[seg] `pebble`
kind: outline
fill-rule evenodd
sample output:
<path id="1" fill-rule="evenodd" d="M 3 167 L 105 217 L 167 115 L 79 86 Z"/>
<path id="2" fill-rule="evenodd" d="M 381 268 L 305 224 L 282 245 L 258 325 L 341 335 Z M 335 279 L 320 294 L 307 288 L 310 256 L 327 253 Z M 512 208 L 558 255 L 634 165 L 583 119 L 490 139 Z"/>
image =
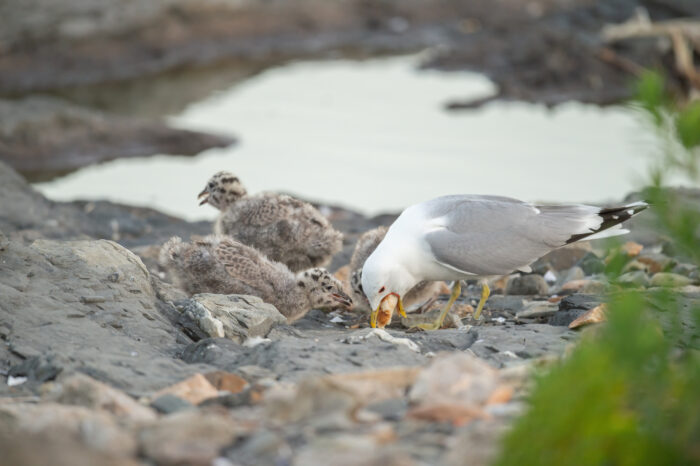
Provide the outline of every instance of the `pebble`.
<path id="1" fill-rule="evenodd" d="M 650 285 L 653 286 L 678 287 L 682 287 L 692 283 L 691 279 L 685 276 L 679 274 L 662 272 L 656 274 L 651 278 Z"/>
<path id="2" fill-rule="evenodd" d="M 164 414 L 168 414 L 188 409 L 193 409 L 195 405 L 179 397 L 172 394 L 166 394 L 154 399 L 150 406 L 159 412 Z"/>
<path id="3" fill-rule="evenodd" d="M 581 268 L 586 276 L 588 276 L 604 272 L 605 268 L 605 264 L 597 255 L 592 252 L 588 252 L 576 265 Z"/>
<path id="4" fill-rule="evenodd" d="M 621 275 L 618 279 L 618 283 L 624 286 L 633 287 L 647 287 L 649 284 L 649 279 L 647 275 L 644 271 L 638 270 L 636 271 L 628 272 Z"/>

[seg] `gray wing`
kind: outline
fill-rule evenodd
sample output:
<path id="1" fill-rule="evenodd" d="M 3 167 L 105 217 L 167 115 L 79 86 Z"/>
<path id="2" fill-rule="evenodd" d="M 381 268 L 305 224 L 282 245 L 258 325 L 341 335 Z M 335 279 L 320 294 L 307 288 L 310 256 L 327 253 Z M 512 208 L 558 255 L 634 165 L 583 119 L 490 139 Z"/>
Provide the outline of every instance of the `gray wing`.
<path id="1" fill-rule="evenodd" d="M 425 237 L 437 261 L 452 268 L 475 275 L 491 275 L 504 274 L 525 267 L 548 252 L 565 244 L 567 240 L 591 223 L 595 223 L 596 208 L 582 205 L 562 206 L 536 206 L 513 199 L 489 196 L 451 196 L 437 199 L 426 204 L 430 218 L 441 219 L 442 226 L 429 232 Z"/>

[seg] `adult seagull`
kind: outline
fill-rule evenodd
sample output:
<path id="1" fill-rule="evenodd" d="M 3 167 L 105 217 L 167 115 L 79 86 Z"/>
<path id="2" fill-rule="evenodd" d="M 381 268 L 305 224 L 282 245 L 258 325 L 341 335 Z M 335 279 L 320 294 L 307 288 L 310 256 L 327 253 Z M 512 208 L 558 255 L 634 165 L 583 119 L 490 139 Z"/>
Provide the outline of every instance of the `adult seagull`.
<path id="1" fill-rule="evenodd" d="M 371 306 L 371 327 L 383 327 L 389 323 L 396 306 L 401 315 L 405 316 L 402 299 L 406 292 L 421 281 L 454 281 L 449 301 L 435 322 L 419 326 L 431 330 L 440 328 L 448 311 L 461 293 L 460 280 L 506 274 L 516 271 L 530 272 L 530 264 L 550 251 L 574 242 L 615 236 L 628 233 L 620 224 L 648 207 L 647 203 L 639 202 L 604 208 L 585 205 L 535 205 L 508 197 L 477 195 L 452 195 L 438 198 L 408 207 L 390 227 L 384 239 L 366 261 L 362 271 L 362 286 Z M 491 290 L 484 282 L 480 301 L 473 317 L 478 319 Z"/>

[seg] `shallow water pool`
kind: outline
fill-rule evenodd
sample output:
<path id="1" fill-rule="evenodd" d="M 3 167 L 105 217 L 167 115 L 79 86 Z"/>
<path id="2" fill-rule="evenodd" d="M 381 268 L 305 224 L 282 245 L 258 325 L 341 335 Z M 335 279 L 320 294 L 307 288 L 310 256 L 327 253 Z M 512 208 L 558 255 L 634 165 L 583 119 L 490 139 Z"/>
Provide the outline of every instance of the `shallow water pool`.
<path id="1" fill-rule="evenodd" d="M 457 193 L 501 194 L 534 201 L 602 201 L 619 198 L 639 186 L 655 142 L 636 114 L 623 107 L 602 108 L 573 102 L 548 111 L 544 106 L 512 102 L 494 103 L 475 111 L 450 112 L 443 109 L 449 99 L 488 96 L 496 90 L 490 81 L 478 74 L 416 70 L 419 55 L 358 61 L 336 60 L 294 63 L 268 70 L 190 105 L 169 120 L 176 126 L 239 136 L 241 143 L 230 148 L 210 150 L 194 158 L 164 156 L 118 160 L 82 170 L 36 187 L 49 197 L 57 200 L 104 199 L 152 207 L 190 219 L 213 218 L 216 212 L 210 206 L 197 207 L 196 196 L 212 173 L 224 169 L 234 171 L 252 193 L 264 190 L 282 191 L 371 213 L 395 211 L 413 203 L 444 194 Z"/>

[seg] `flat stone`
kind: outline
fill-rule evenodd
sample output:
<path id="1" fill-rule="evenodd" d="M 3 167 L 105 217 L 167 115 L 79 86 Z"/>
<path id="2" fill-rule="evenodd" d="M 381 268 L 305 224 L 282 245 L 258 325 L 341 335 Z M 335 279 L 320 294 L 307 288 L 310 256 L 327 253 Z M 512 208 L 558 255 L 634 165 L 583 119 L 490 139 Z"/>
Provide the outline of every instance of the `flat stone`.
<path id="1" fill-rule="evenodd" d="M 22 403 L 0 404 L 0 417 L 3 421 L 3 426 L 12 432 L 23 434 L 42 434 L 50 435 L 54 432 L 62 432 L 73 440 L 89 447 L 94 450 L 123 457 L 129 457 L 136 454 L 137 446 L 135 439 L 125 430 L 105 411 L 95 410 L 81 406 L 72 406 L 48 402 L 38 404 Z"/>
<path id="2" fill-rule="evenodd" d="M 248 338 L 260 336 L 264 337 L 274 325 L 286 323 L 285 317 L 272 305 L 264 302 L 259 297 L 237 295 L 198 294 L 189 299 L 177 302 L 176 305 L 186 317 L 197 323 L 202 330 L 211 337 L 218 338 L 226 337 L 238 343 L 244 343 Z"/>
<path id="3" fill-rule="evenodd" d="M 54 354 L 45 354 L 37 356 L 31 357 L 21 363 L 11 367 L 8 373 L 9 376 L 18 377 L 26 377 L 30 383 L 43 383 L 55 379 L 62 370 L 64 362 L 61 361 L 61 358 Z"/>
<path id="4" fill-rule="evenodd" d="M 667 272 L 660 272 L 653 275 L 650 281 L 650 286 L 656 286 L 673 287 L 673 288 L 686 286 L 691 284 L 694 281 L 685 276 L 678 274 Z"/>
<path id="5" fill-rule="evenodd" d="M 520 319 L 533 319 L 543 317 L 547 317 L 552 315 L 558 311 L 560 305 L 546 302 L 530 302 L 525 308 L 525 309 L 517 313 L 516 317 Z"/>
<path id="6" fill-rule="evenodd" d="M 152 410 L 133 399 L 124 393 L 96 380 L 84 374 L 76 373 L 52 385 L 44 396 L 45 400 L 53 401 L 63 404 L 82 406 L 111 413 L 117 417 L 135 422 L 145 422 L 154 420 L 156 416 Z"/>
<path id="7" fill-rule="evenodd" d="M 231 393 L 237 393 L 243 391 L 248 386 L 248 382 L 238 375 L 224 371 L 215 371 L 204 374 L 204 377 L 219 391 L 227 391 Z"/>
<path id="8" fill-rule="evenodd" d="M 205 412 L 196 409 L 176 412 L 165 416 L 155 423 L 142 429 L 139 436 L 141 450 L 146 457 L 160 465 L 210 465 L 213 460 L 218 457 L 222 448 L 231 443 L 241 430 L 228 414 L 212 411 Z"/>
<path id="9" fill-rule="evenodd" d="M 566 311 L 574 309 L 579 309 L 588 310 L 595 307 L 601 303 L 601 297 L 596 295 L 582 294 L 575 294 L 566 297 L 559 302 L 559 311 Z"/>
<path id="10" fill-rule="evenodd" d="M 158 397 L 151 402 L 151 407 L 161 413 L 166 414 L 170 414 L 179 411 L 196 408 L 193 404 L 173 394 L 165 394 Z"/>
<path id="11" fill-rule="evenodd" d="M 581 268 L 586 276 L 603 273 L 605 269 L 605 265 L 602 259 L 599 258 L 595 253 L 591 252 L 587 252 L 576 265 Z"/>
<path id="12" fill-rule="evenodd" d="M 644 271 L 638 270 L 625 273 L 618 277 L 617 282 L 622 285 L 628 287 L 647 287 L 650 283 L 648 275 Z"/>
<path id="13" fill-rule="evenodd" d="M 523 296 L 494 295 L 495 296 L 490 296 L 485 305 L 486 308 L 492 311 L 506 311 L 517 312 L 523 309 L 525 304 L 525 300 Z"/>
<path id="14" fill-rule="evenodd" d="M 183 399 L 193 404 L 198 404 L 206 399 L 218 396 L 218 390 L 201 374 L 196 374 L 191 377 L 159 391 L 153 395 L 154 399 L 167 394 L 171 394 Z"/>

